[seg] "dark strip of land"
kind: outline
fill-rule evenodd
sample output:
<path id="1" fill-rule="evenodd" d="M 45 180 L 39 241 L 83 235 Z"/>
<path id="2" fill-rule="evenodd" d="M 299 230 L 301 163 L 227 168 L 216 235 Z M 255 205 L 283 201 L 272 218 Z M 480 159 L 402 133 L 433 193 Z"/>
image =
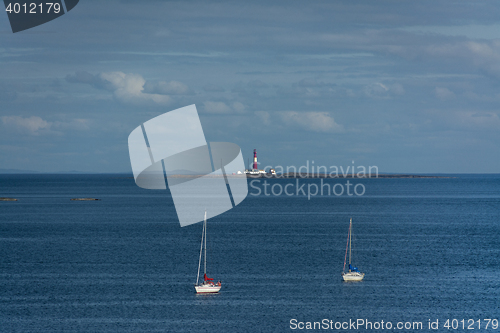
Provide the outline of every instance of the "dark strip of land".
<path id="1" fill-rule="evenodd" d="M 422 175 L 406 174 L 358 174 L 334 174 L 312 173 L 298 173 L 290 172 L 290 173 L 271 175 L 272 174 L 246 175 L 250 178 L 362 178 L 360 179 L 367 178 L 452 178 L 447 176 Z"/>
<path id="2" fill-rule="evenodd" d="M 13 198 L 4 197 L 0 197 L 0 201 L 17 201 L 17 199 Z"/>
<path id="3" fill-rule="evenodd" d="M 69 200 L 73 201 L 98 201 L 101 199 L 93 198 L 73 198 Z"/>

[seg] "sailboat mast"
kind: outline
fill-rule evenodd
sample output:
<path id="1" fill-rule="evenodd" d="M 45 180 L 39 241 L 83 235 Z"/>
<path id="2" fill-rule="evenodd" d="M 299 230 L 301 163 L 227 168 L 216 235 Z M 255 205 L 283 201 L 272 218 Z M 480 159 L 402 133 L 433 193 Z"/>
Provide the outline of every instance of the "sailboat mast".
<path id="1" fill-rule="evenodd" d="M 347 237 L 346 242 L 346 246 L 345 255 L 343 268 L 343 272 L 345 271 L 345 267 L 347 258 L 347 254 L 349 242 L 349 231 Z"/>
<path id="2" fill-rule="evenodd" d="M 203 244 L 205 233 L 205 224 L 203 224 L 202 237 L 200 245 L 200 250 L 199 263 L 198 267 L 197 280 L 196 285 L 198 285 L 199 279 L 200 270 L 201 266 L 202 253 L 203 249 Z"/>
<path id="3" fill-rule="evenodd" d="M 350 219 L 349 236 L 349 265 L 350 265 L 351 265 L 351 246 L 352 230 L 352 218 Z M 351 267 L 349 266 L 349 271 L 351 271 L 350 268 Z"/>
<path id="4" fill-rule="evenodd" d="M 207 252 L 206 247 L 207 229 L 206 212 L 205 210 L 204 225 L 205 239 L 204 250 L 205 254 L 204 255 L 204 274 L 206 274 L 206 260 Z"/>

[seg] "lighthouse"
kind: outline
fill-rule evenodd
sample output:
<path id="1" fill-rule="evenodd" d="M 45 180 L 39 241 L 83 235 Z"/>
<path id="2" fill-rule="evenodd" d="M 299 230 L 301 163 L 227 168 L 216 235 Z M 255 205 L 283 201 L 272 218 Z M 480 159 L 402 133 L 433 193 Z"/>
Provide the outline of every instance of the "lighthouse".
<path id="1" fill-rule="evenodd" d="M 258 170 L 257 155 L 256 149 L 254 149 L 253 167 L 253 170 Z"/>
<path id="2" fill-rule="evenodd" d="M 253 161 L 252 168 L 246 169 L 244 173 L 247 174 L 257 176 L 267 173 L 266 172 L 265 170 L 259 170 L 258 167 L 257 155 L 257 151 L 258 150 L 254 149 Z M 272 171 L 271 173 L 273 173 Z M 249 166 L 250 168 L 250 165 Z"/>

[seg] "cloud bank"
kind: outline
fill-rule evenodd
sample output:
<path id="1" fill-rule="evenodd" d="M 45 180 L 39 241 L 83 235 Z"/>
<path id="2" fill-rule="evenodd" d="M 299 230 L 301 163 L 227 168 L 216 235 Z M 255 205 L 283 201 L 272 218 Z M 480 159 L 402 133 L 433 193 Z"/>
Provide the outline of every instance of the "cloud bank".
<path id="1" fill-rule="evenodd" d="M 55 121 L 53 122 L 45 120 L 38 116 L 25 117 L 19 116 L 2 116 L 0 119 L 5 131 L 14 131 L 23 134 L 34 136 L 53 134 L 61 135 L 63 131 L 88 130 L 89 128 L 89 120 L 85 119 L 74 119 L 70 121 Z"/>
<path id="2" fill-rule="evenodd" d="M 115 99 L 119 102 L 124 104 L 143 105 L 169 105 L 172 101 L 171 95 L 185 95 L 194 93 L 184 84 L 177 81 L 160 81 L 156 82 L 146 81 L 141 75 L 132 73 L 126 74 L 122 72 L 104 72 L 94 75 L 84 71 L 80 71 L 72 75 L 66 75 L 66 81 L 72 83 L 81 83 L 88 84 L 98 89 L 106 90 L 112 92 Z"/>

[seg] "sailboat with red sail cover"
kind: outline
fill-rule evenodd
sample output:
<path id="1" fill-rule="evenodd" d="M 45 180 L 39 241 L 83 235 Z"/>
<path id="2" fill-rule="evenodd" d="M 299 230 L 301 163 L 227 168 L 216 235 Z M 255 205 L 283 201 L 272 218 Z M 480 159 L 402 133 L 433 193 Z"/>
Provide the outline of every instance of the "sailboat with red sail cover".
<path id="1" fill-rule="evenodd" d="M 200 294 L 203 293 L 218 293 L 221 288 L 221 282 L 214 283 L 214 279 L 207 276 L 206 271 L 206 264 L 207 256 L 206 245 L 207 231 L 207 227 L 206 210 L 205 212 L 204 221 L 202 235 L 200 250 L 199 263 L 198 269 L 197 280 L 195 286 L 196 293 Z M 199 284 L 199 278 L 201 266 L 201 262 L 203 251 L 204 253 L 204 271 L 203 282 Z"/>

